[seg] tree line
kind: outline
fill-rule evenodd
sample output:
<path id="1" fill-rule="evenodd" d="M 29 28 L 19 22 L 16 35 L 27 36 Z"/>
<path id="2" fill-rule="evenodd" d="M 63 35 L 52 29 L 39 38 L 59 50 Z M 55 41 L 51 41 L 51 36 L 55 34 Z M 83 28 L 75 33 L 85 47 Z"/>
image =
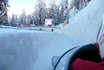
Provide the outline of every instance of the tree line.
<path id="1" fill-rule="evenodd" d="M 64 0 L 66 1 L 64 3 L 63 0 L 60 2 L 61 3 L 57 5 L 55 1 L 54 0 L 52 1 L 51 2 L 49 7 L 47 7 L 45 2 L 43 1 L 45 0 L 37 0 L 37 3 L 34 9 L 34 12 L 32 14 L 28 15 L 26 15 L 25 10 L 23 10 L 21 15 L 18 17 L 17 15 L 13 14 L 12 17 L 10 24 L 12 25 L 16 25 L 17 22 L 18 25 L 25 24 L 34 24 L 38 26 L 41 26 L 45 24 L 45 19 L 52 19 L 52 21 L 53 25 L 57 25 L 61 23 L 64 23 L 65 20 L 68 21 L 68 15 L 69 15 L 68 11 L 69 7 L 68 0 Z"/>
<path id="2" fill-rule="evenodd" d="M 74 6 L 79 10 L 83 9 L 88 3 L 90 0 L 60 0 L 59 4 L 57 4 L 55 0 L 51 0 L 51 2 L 48 8 L 46 5 L 46 2 L 43 0 L 37 0 L 36 7 L 35 5 L 34 10 L 32 14 L 28 15 L 27 16 L 25 10 L 22 10 L 22 14 L 19 16 L 18 16 L 15 14 L 13 14 L 11 19 L 8 23 L 7 9 L 8 5 L 8 0 L 0 0 L 0 12 L 1 10 L 0 17 L 0 24 L 8 25 L 17 26 L 23 25 L 26 24 L 34 24 L 38 26 L 41 26 L 45 24 L 45 19 L 52 19 L 52 21 L 53 25 L 57 25 L 61 23 L 64 23 L 65 20 L 67 24 L 68 22 L 69 24 L 69 18 L 70 20 L 69 15 L 70 11 Z"/>

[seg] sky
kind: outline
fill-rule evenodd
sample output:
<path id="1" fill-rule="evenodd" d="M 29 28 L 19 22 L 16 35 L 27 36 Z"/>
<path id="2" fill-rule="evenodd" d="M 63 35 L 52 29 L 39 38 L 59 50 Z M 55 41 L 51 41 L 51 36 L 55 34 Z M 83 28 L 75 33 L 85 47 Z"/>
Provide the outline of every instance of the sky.
<path id="1" fill-rule="evenodd" d="M 23 9 L 25 10 L 27 15 L 31 14 L 34 10 L 35 6 L 37 2 L 36 1 L 38 0 L 9 0 L 9 3 L 10 7 L 8 9 L 8 16 L 12 16 L 12 14 L 15 14 L 20 15 L 21 14 Z M 49 6 L 51 0 L 45 0 L 47 6 Z M 59 0 L 56 0 L 56 2 L 57 4 Z"/>
<path id="2" fill-rule="evenodd" d="M 9 0 L 9 3 L 10 7 L 8 9 L 8 14 L 10 17 L 13 13 L 14 14 L 20 15 L 23 9 L 27 10 L 26 11 L 26 14 L 29 14 L 33 12 L 36 2 L 36 0 Z"/>

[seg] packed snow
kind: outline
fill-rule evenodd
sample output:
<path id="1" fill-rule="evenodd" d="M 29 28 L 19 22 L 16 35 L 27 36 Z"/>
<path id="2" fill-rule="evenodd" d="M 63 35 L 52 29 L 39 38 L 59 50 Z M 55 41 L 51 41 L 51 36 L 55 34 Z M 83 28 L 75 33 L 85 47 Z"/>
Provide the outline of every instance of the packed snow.
<path id="1" fill-rule="evenodd" d="M 0 25 L 0 28 L 7 29 L 14 29 L 23 30 L 27 30 L 40 31 L 52 32 L 52 28 L 54 32 L 60 31 L 62 29 L 55 27 L 42 27 L 36 26 L 24 27 L 19 27 L 21 26 L 16 27 L 10 26 Z"/>
<path id="2" fill-rule="evenodd" d="M 87 7 L 86 7 L 78 13 L 77 14 L 73 19 L 70 19 L 73 21 L 70 21 L 69 25 L 66 26 L 63 30 L 63 34 L 67 36 L 67 38 L 71 40 L 72 41 L 74 45 L 81 45 L 79 46 L 84 45 L 90 43 L 95 43 L 96 41 L 96 39 L 99 28 L 102 23 L 103 19 L 102 19 L 104 11 L 104 3 L 103 5 L 104 1 L 104 0 L 92 0 L 88 5 Z"/>
<path id="3" fill-rule="evenodd" d="M 104 1 L 102 0 L 92 0 L 89 4 L 88 6 L 78 13 L 66 27 L 61 30 L 63 31 L 48 32 L 42 31 L 26 30 L 12 29 L 8 29 L 0 28 L 0 70 L 53 70 L 53 68 L 51 64 L 51 60 L 52 56 L 60 56 L 66 51 L 75 46 L 79 46 L 84 45 L 89 43 L 93 43 L 96 42 L 96 38 L 97 36 L 98 30 L 101 24 L 103 19 L 102 18 L 104 10 L 104 4 L 103 6 Z"/>

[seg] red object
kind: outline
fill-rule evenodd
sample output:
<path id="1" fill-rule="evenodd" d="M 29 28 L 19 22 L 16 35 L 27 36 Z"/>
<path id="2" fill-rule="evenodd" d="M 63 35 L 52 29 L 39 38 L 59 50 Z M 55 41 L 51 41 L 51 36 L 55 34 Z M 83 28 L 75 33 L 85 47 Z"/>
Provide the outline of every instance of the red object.
<path id="1" fill-rule="evenodd" d="M 30 26 L 30 24 L 25 24 L 26 26 Z"/>
<path id="2" fill-rule="evenodd" d="M 99 54 L 100 52 L 99 45 L 100 44 L 96 43 L 96 47 L 97 47 Z"/>
<path id="3" fill-rule="evenodd" d="M 96 63 L 91 61 L 83 60 L 79 58 L 73 62 L 71 66 L 71 70 L 104 70 L 104 61 L 100 62 L 101 63 Z"/>

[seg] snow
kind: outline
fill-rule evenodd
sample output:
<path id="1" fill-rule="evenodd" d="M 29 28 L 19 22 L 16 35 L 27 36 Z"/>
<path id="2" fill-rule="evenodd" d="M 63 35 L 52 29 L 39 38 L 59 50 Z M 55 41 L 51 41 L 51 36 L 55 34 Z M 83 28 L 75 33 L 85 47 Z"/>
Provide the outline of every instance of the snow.
<path id="1" fill-rule="evenodd" d="M 72 46 L 63 35 L 59 32 L 60 33 L 56 32 L 46 32 L 36 31 L 24 30 L 8 29 L 0 29 L 0 47 L 1 45 L 0 50 L 0 70 L 51 70 L 53 69 L 51 64 L 51 60 L 52 56 L 59 55 L 61 56 L 64 52 L 71 48 Z"/>
<path id="2" fill-rule="evenodd" d="M 0 14 L 2 14 L 2 11 L 0 11 Z"/>
<path id="3" fill-rule="evenodd" d="M 78 13 L 77 14 L 72 20 L 69 24 L 69 25 L 66 26 L 63 30 L 64 35 L 70 40 L 72 41 L 74 45 L 80 45 L 78 46 L 84 45 L 89 43 L 93 43 L 96 42 L 96 38 L 97 36 L 98 30 L 101 24 L 103 12 L 104 12 L 104 3 L 103 5 L 104 1 L 104 0 L 92 0 L 88 5 L 87 7 L 86 7 Z"/>
<path id="4" fill-rule="evenodd" d="M 40 31 L 52 32 L 52 28 L 54 32 L 58 32 L 62 30 L 60 28 L 52 27 L 40 27 L 36 26 L 24 27 L 18 27 L 20 26 L 16 27 L 10 26 L 0 25 L 0 28 L 7 29 L 14 29 L 23 30 L 27 30 Z"/>
<path id="5" fill-rule="evenodd" d="M 57 56 L 57 55 L 61 56 L 64 52 L 73 47 L 71 43 L 69 42 L 71 41 L 67 41 L 67 40 L 63 35 L 59 36 L 61 35 L 55 35 L 55 36 L 46 46 L 46 48 L 39 52 L 41 53 L 39 54 L 40 56 L 38 60 L 35 64 L 34 66 L 37 66 L 33 68 L 35 69 L 33 70 L 37 69 L 38 70 L 44 70 L 42 69 L 47 70 L 53 70 L 51 63 L 52 56 Z M 39 68 L 39 65 L 42 65 L 42 67 L 40 66 Z M 41 63 L 40 64 L 40 62 L 41 62 Z M 44 64 L 45 64 L 45 65 L 44 66 Z"/>
<path id="6" fill-rule="evenodd" d="M 57 28 L 63 28 L 64 27 L 64 23 L 60 23 L 62 24 L 57 25 Z"/>
<path id="7" fill-rule="evenodd" d="M 41 31 L 28 30 L 12 29 L 8 29 L 0 28 L 0 70 L 53 70 L 51 63 L 52 56 L 60 56 L 66 51 L 75 46 L 80 46 L 85 44 L 92 43 L 96 42 L 97 33 L 103 19 L 102 18 L 103 13 L 104 9 L 103 6 L 104 8 L 103 2 L 104 4 L 104 0 L 92 0 L 86 8 L 85 8 L 77 14 L 67 26 L 60 31 L 49 32 Z"/>

